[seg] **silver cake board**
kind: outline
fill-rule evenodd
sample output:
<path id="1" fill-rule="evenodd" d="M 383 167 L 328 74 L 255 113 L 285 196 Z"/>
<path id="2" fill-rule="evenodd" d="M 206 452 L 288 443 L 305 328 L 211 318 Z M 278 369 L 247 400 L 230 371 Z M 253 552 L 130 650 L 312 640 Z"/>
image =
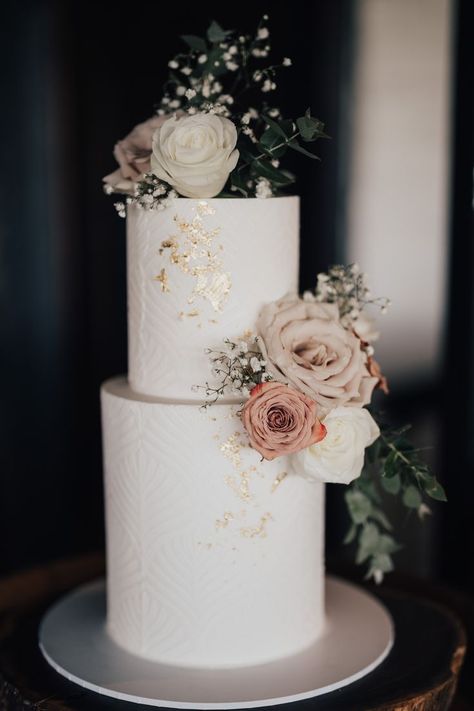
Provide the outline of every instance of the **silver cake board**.
<path id="1" fill-rule="evenodd" d="M 326 580 L 327 620 L 324 633 L 312 646 L 294 656 L 258 666 L 227 669 L 199 669 L 171 666 L 145 660 L 127 652 L 112 641 L 106 632 L 105 621 L 106 600 L 104 581 L 98 581 L 81 587 L 59 600 L 45 615 L 40 626 L 39 639 L 41 652 L 52 667 L 70 681 L 102 695 L 145 705 L 182 709 L 233 709 L 254 708 L 293 702 L 322 695 L 350 684 L 370 673 L 386 658 L 394 642 L 394 628 L 391 617 L 383 605 L 371 595 L 354 585 L 329 576 Z"/>

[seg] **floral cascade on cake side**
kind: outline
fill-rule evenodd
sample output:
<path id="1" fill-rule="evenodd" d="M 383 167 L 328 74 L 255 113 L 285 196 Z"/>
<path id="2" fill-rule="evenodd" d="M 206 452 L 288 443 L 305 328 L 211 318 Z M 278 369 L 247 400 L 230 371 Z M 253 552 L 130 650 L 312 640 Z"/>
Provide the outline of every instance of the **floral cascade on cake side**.
<path id="1" fill-rule="evenodd" d="M 419 457 L 419 453 L 404 435 L 409 427 L 396 430 L 378 425 L 368 408 L 375 388 L 388 394 L 388 385 L 374 356 L 373 343 L 379 336 L 374 320 L 367 315 L 367 306 L 375 306 L 385 313 L 390 303 L 386 298 L 371 298 L 365 277 L 356 263 L 345 267 L 337 264 L 326 273 L 319 274 L 315 290 L 305 292 L 302 297 L 292 293 L 263 307 L 253 331 L 240 338 L 226 339 L 223 349 L 208 349 L 214 380 L 194 387 L 205 391 L 207 408 L 223 396 L 240 394 L 244 399 L 239 415 L 250 445 L 267 461 L 285 455 L 291 455 L 292 475 L 302 475 L 313 481 L 349 485 L 344 498 L 352 521 L 344 543 L 357 542 L 356 563 L 368 563 L 368 576 L 380 583 L 385 573 L 393 570 L 392 554 L 401 547 L 391 534 L 392 526 L 383 509 L 383 493 L 400 496 L 407 509 L 416 510 L 420 519 L 431 512 L 422 495 L 441 501 L 446 500 L 443 488 Z"/>
<path id="2" fill-rule="evenodd" d="M 131 133 L 115 145 L 114 152 L 119 168 L 104 178 L 104 192 L 123 194 L 125 200 L 115 203 L 118 214 L 125 218 L 127 205 L 135 204 L 144 209 L 165 209 L 177 195 L 194 198 L 229 197 L 252 197 L 265 198 L 279 195 L 295 181 L 295 176 L 281 166 L 281 160 L 290 149 L 315 160 L 318 157 L 303 146 L 325 136 L 323 123 L 312 116 L 310 110 L 294 120 L 283 117 L 279 108 L 271 103 L 270 98 L 277 86 L 277 73 L 292 66 L 291 58 L 283 57 L 278 64 L 269 64 L 270 34 L 267 26 L 268 16 L 264 15 L 255 35 L 245 35 L 223 29 L 215 22 L 211 23 L 205 38 L 189 35 L 182 36 L 189 50 L 177 55 L 169 62 L 169 77 L 155 115 L 134 128 Z"/>

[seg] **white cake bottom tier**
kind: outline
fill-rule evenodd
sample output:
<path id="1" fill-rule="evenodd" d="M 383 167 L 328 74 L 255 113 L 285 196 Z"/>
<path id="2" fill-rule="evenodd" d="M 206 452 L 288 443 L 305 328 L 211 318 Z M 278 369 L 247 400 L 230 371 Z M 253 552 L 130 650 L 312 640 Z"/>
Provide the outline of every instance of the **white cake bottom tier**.
<path id="1" fill-rule="evenodd" d="M 198 405 L 158 401 L 135 394 L 123 378 L 109 381 L 102 388 L 107 544 L 108 632 L 118 644 L 141 657 L 176 665 L 202 667 L 227 667 L 252 665 L 286 657 L 310 645 L 321 633 L 324 623 L 324 487 L 291 472 L 285 457 L 267 463 L 247 445 L 236 405 L 216 404 L 204 411 Z"/>

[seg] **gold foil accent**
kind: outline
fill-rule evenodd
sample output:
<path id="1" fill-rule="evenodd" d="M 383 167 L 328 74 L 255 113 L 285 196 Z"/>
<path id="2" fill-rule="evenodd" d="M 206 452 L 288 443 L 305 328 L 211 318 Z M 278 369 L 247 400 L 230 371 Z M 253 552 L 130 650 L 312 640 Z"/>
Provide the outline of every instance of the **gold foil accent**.
<path id="1" fill-rule="evenodd" d="M 240 453 L 243 446 L 240 439 L 242 433 L 236 431 L 221 445 L 220 449 L 224 456 L 229 459 L 236 468 L 241 467 L 241 457 Z"/>
<path id="2" fill-rule="evenodd" d="M 204 220 L 207 216 L 215 214 L 215 210 L 205 201 L 199 201 L 196 208 L 196 214 L 190 222 L 176 215 L 174 221 L 178 229 L 180 237 L 172 236 L 162 242 L 159 250 L 160 254 L 168 253 L 170 263 L 178 267 L 182 272 L 190 275 L 195 282 L 187 301 L 192 305 L 198 297 L 207 300 L 216 312 L 221 312 L 230 292 L 231 286 L 230 274 L 224 271 L 220 254 L 223 250 L 223 246 L 215 243 L 221 228 L 207 230 L 204 224 Z"/>
<path id="3" fill-rule="evenodd" d="M 269 521 L 273 520 L 272 515 L 267 512 L 261 518 L 259 522 L 256 526 L 252 527 L 241 528 L 240 531 L 242 536 L 246 538 L 257 538 L 255 537 L 264 538 L 267 536 L 267 525 Z"/>
<path id="4" fill-rule="evenodd" d="M 219 529 L 226 528 L 229 524 L 234 518 L 234 516 L 232 512 L 224 512 L 222 519 L 223 520 L 217 519 L 216 522 L 216 528 Z"/>
<path id="5" fill-rule="evenodd" d="M 274 493 L 286 477 L 288 473 L 284 471 L 280 473 L 279 473 L 275 479 L 272 485 L 271 489 L 272 493 Z"/>
<path id="6" fill-rule="evenodd" d="M 160 282 L 161 286 L 161 291 L 164 292 L 170 292 L 168 275 L 165 269 L 166 268 L 162 268 L 160 272 L 157 276 L 154 277 L 154 280 Z"/>
<path id="7" fill-rule="evenodd" d="M 188 312 L 181 311 L 179 314 L 179 318 L 183 320 L 183 319 L 188 318 L 194 318 L 200 316 L 200 313 L 198 309 L 194 309 Z"/>

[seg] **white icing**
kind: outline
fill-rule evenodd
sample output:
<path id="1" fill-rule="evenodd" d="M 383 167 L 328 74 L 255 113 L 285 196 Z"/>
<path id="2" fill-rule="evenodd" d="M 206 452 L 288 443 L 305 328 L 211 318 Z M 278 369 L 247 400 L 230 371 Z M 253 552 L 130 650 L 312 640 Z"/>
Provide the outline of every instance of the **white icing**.
<path id="1" fill-rule="evenodd" d="M 261 306 L 297 289 L 299 229 L 299 199 L 295 197 L 265 199 L 209 199 L 204 201 L 214 214 L 202 215 L 202 228 L 211 233 L 208 247 L 211 256 L 189 261 L 188 268 L 204 267 L 200 282 L 188 271 L 183 271 L 183 254 L 189 247 L 189 242 L 174 221 L 174 217 L 190 222 L 198 215 L 200 200 L 178 198 L 164 211 L 143 211 L 134 206 L 128 207 L 127 228 L 128 315 L 129 339 L 129 382 L 134 391 L 148 395 L 181 399 L 201 399 L 203 394 L 193 394 L 191 386 L 203 384 L 211 375 L 205 349 L 221 344 L 224 337 L 234 338 L 253 328 Z M 174 236 L 178 239 L 178 263 L 172 263 L 172 247 L 162 248 L 162 243 Z"/>
<path id="2" fill-rule="evenodd" d="M 128 650 L 146 658 L 183 666 L 220 667 L 253 665 L 289 655 L 309 646 L 322 631 L 324 620 L 323 571 L 324 520 L 324 486 L 291 473 L 285 457 L 262 463 L 259 454 L 247 447 L 235 406 L 220 403 L 204 411 L 196 404 L 182 404 L 137 397 L 122 378 L 106 382 L 102 390 L 107 543 L 108 598 L 108 630 L 113 639 Z"/>

